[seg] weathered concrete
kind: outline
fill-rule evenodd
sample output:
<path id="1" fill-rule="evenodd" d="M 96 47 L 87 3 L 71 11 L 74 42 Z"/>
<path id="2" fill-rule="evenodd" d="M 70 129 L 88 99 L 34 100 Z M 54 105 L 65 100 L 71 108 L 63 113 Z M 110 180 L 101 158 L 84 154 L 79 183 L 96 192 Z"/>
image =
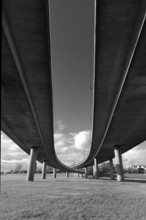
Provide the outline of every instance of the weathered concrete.
<path id="1" fill-rule="evenodd" d="M 145 72 L 146 64 L 145 60 L 146 54 L 146 15 L 145 17 L 146 9 L 146 0 L 137 0 L 123 0 L 113 1 L 105 0 L 103 1 L 96 1 L 95 14 L 95 58 L 94 62 L 95 66 L 94 83 L 94 104 L 93 121 L 92 144 L 91 150 L 87 159 L 79 166 L 82 167 L 93 165 L 92 163 L 95 156 L 98 160 L 98 164 L 104 162 L 114 157 L 113 146 L 121 144 L 121 153 L 125 152 L 144 141 L 145 141 L 146 122 L 146 77 Z"/>
<path id="2" fill-rule="evenodd" d="M 33 181 L 34 179 L 34 174 L 36 167 L 36 163 L 38 151 L 38 149 L 34 147 L 32 149 L 31 147 L 30 156 L 29 164 L 27 172 L 26 181 Z"/>
<path id="3" fill-rule="evenodd" d="M 115 157 L 116 163 L 115 161 L 116 165 L 117 179 L 117 181 L 124 181 L 124 174 L 123 169 L 122 158 L 120 148 L 119 146 L 115 146 L 114 149 Z"/>
<path id="4" fill-rule="evenodd" d="M 2 102 L 4 97 L 5 89 L 4 85 L 1 84 L 1 102 Z"/>
<path id="5" fill-rule="evenodd" d="M 19 0 L 16 0 L 13 4 L 9 1 L 3 1 L 2 8 L 2 84 L 6 87 L 5 97 L 6 95 L 5 103 L 2 107 L 2 114 L 1 118 L 2 122 L 2 131 L 7 135 L 28 154 L 30 154 L 30 146 L 37 146 L 41 149 L 37 159 L 40 162 L 46 161 L 52 167 L 56 167 L 64 171 L 70 171 L 70 169 L 65 166 L 56 159 L 56 155 L 54 150 L 53 135 L 54 137 L 53 130 L 52 86 L 51 65 L 50 40 L 49 23 L 49 8 L 48 1 L 38 1 L 32 0 L 20 2 Z"/>
<path id="6" fill-rule="evenodd" d="M 88 176 L 88 170 L 86 166 L 85 168 L 85 178 L 89 177 Z"/>
<path id="7" fill-rule="evenodd" d="M 53 178 L 56 178 L 56 168 L 53 168 Z"/>
<path id="8" fill-rule="evenodd" d="M 95 72 L 94 77 L 94 102 L 92 142 L 92 146 L 89 156 L 81 166 L 84 167 L 94 160 L 95 154 L 99 163 L 103 162 L 114 156 L 113 150 L 113 146 L 120 143 L 122 154 L 145 140 L 146 123 L 142 123 L 146 120 L 146 86 L 145 65 L 146 49 L 145 51 L 146 39 L 145 16 L 146 4 L 146 0 L 131 0 L 127 1 L 123 0 L 113 1 L 109 4 L 109 0 L 96 1 L 95 14 L 95 29 L 94 68 Z M 2 83 L 6 88 L 6 96 L 5 103 L 2 107 L 2 131 L 18 144 L 26 153 L 30 154 L 30 146 L 39 146 L 42 153 L 38 155 L 38 161 L 42 162 L 46 160 L 52 167 L 56 167 L 67 171 L 58 161 L 54 152 L 53 133 L 52 83 L 51 70 L 49 19 L 49 8 L 47 4 L 41 1 L 30 0 L 29 2 L 16 0 L 14 1 L 3 1 L 3 6 L 6 13 L 2 20 L 3 31 L 2 36 Z"/>
<path id="9" fill-rule="evenodd" d="M 78 179 L 80 175 L 78 172 Z M 79 170 L 79 169 L 78 168 L 78 170 Z"/>
<path id="10" fill-rule="evenodd" d="M 66 178 L 70 177 L 69 176 L 69 172 L 66 172 Z"/>
<path id="11" fill-rule="evenodd" d="M 97 178 L 98 180 L 99 176 L 98 163 L 96 158 L 94 158 L 93 172 L 93 176 L 96 180 Z"/>
<path id="12" fill-rule="evenodd" d="M 114 170 L 113 159 L 109 159 L 110 169 L 110 174 L 112 181 L 114 178 Z"/>
<path id="13" fill-rule="evenodd" d="M 46 168 L 47 166 L 45 160 L 42 165 L 42 179 L 46 179 Z"/>

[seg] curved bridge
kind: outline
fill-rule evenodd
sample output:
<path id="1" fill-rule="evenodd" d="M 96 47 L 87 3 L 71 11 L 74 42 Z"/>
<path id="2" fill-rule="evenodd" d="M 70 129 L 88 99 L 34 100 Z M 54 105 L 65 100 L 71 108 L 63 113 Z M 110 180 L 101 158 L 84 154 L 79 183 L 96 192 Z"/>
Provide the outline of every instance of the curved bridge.
<path id="1" fill-rule="evenodd" d="M 94 87 L 94 98 L 93 121 L 93 129 L 91 150 L 86 160 L 77 166 L 75 167 L 85 167 L 94 163 L 94 157 L 100 163 L 108 160 L 114 158 L 114 147 L 120 148 L 122 154 L 125 152 L 144 141 L 146 138 L 146 65 L 146 21 L 146 1 L 140 1 L 136 0 L 126 1 L 121 0 L 115 1 L 102 0 L 104 1 L 96 1 L 95 8 L 95 64 Z"/>
<path id="2" fill-rule="evenodd" d="M 17 0 L 19 1 L 3 1 L 2 22 L 3 31 L 2 34 L 2 106 L 1 129 L 16 143 L 27 153 L 30 154 L 30 150 L 37 151 L 37 160 L 53 167 L 58 168 L 64 171 L 69 171 L 76 172 L 76 170 L 69 168 L 64 165 L 57 159 L 54 148 L 53 116 L 52 91 L 51 66 L 49 19 L 49 10 L 48 1 L 31 0 L 27 1 Z"/>
<path id="3" fill-rule="evenodd" d="M 74 171 L 74 169 L 92 165 L 96 159 L 96 163 L 100 163 L 108 160 L 114 158 L 114 149 L 120 149 L 122 154 L 137 145 L 146 139 L 146 44 L 146 0 L 101 0 L 95 1 L 95 56 L 94 61 L 93 122 L 92 143 L 90 152 L 85 161 L 72 168 L 66 167 L 57 159 L 54 148 L 53 125 L 52 87 L 51 72 L 51 68 L 49 18 L 49 10 L 48 1 L 42 1 L 36 0 L 24 1 L 20 0 L 18 1 L 3 1 L 3 14 L 2 21 L 3 25 L 2 46 L 2 130 L 27 153 L 30 154 L 30 149 L 37 149 L 38 155 L 37 159 L 41 162 L 45 162 L 49 165 L 67 171 Z"/>

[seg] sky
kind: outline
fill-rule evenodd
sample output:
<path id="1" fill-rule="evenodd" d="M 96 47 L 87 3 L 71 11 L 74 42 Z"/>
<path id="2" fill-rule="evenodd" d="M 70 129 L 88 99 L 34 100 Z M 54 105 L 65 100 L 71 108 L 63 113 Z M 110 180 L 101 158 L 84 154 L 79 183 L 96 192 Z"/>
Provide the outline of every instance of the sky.
<path id="1" fill-rule="evenodd" d="M 91 122 L 93 96 L 92 91 L 90 88 L 93 84 L 93 62 L 94 22 L 93 24 L 94 16 L 94 0 L 50 0 L 51 43 L 51 53 L 52 57 L 51 61 L 52 65 L 53 89 L 53 99 L 54 121 L 54 134 L 55 148 L 58 158 L 67 165 L 69 165 L 80 162 L 85 158 L 89 151 L 91 140 Z M 30 157 L 24 152 L 11 140 L 1 131 L 1 170 L 7 170 L 14 169 L 17 163 L 22 163 L 22 169 L 27 169 L 27 165 Z M 133 164 L 146 164 L 146 140 L 145 142 L 129 151 L 123 155 L 123 162 L 124 166 L 129 166 Z"/>
<path id="2" fill-rule="evenodd" d="M 92 104 L 92 92 L 89 87 L 93 84 L 93 47 L 94 37 L 93 39 L 94 29 L 93 17 L 94 7 L 94 1 L 84 0 L 60 0 L 62 1 L 54 0 L 50 0 L 51 30 L 52 71 L 53 80 L 54 110 L 54 114 L 55 122 L 61 119 L 66 126 L 65 132 L 70 132 L 70 131 L 74 132 L 81 131 L 82 129 L 86 130 L 91 129 L 91 120 L 90 120 Z"/>

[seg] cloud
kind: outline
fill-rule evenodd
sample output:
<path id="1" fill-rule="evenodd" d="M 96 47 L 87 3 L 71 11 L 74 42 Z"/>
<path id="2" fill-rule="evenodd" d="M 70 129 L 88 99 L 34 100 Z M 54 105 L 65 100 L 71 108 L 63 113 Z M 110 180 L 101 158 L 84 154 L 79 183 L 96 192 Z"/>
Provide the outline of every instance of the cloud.
<path id="1" fill-rule="evenodd" d="M 58 129 L 54 136 L 55 149 L 57 156 L 61 161 L 63 163 L 67 165 L 71 165 L 74 163 L 78 163 L 85 159 L 89 151 L 90 145 L 90 131 L 81 131 L 77 133 L 72 133 L 72 132 L 68 134 L 63 133 L 63 129 L 66 127 L 61 120 L 58 123 Z M 28 155 L 17 145 L 2 132 L 1 131 L 2 147 L 2 156 L 1 154 L 2 169 L 9 168 L 9 170 L 13 168 L 17 163 L 21 163 L 23 164 L 23 168 L 21 169 L 27 169 L 28 164 L 29 160 L 29 155 Z"/>
<path id="2" fill-rule="evenodd" d="M 13 160 L 19 161 L 25 159 L 29 157 L 29 155 L 28 155 L 17 145 L 10 139 L 8 139 L 4 134 L 1 139 L 1 158 L 2 160 L 6 160 L 10 162 Z"/>
<path id="3" fill-rule="evenodd" d="M 66 127 L 61 120 L 58 123 L 58 129 L 54 136 L 55 149 L 57 156 L 61 161 L 63 163 L 66 165 L 71 165 L 74 163 L 78 163 L 82 161 L 87 156 L 90 146 L 90 131 L 81 131 L 77 133 L 71 133 L 67 134 L 63 133 L 63 129 Z M 28 155 L 17 145 L 2 132 L 1 131 L 2 147 L 2 153 L 1 158 L 2 166 L 2 170 L 9 170 L 14 168 L 17 163 L 22 163 L 23 166 L 22 169 L 27 169 L 28 164 L 29 160 L 29 155 Z"/>
<path id="4" fill-rule="evenodd" d="M 144 141 L 144 142 L 132 149 L 122 155 L 123 161 L 124 168 L 125 167 L 129 167 L 133 165 L 146 165 L 146 141 Z"/>
<path id="5" fill-rule="evenodd" d="M 54 137 L 55 149 L 58 159 L 62 161 L 61 162 L 67 165 L 71 165 L 74 163 L 78 163 L 85 159 L 89 151 L 91 143 L 91 132 L 89 131 L 82 131 L 78 133 L 71 133 L 67 134 L 59 133 L 54 134 Z"/>
<path id="6" fill-rule="evenodd" d="M 91 145 L 91 132 L 89 131 L 83 131 L 79 132 L 76 136 L 75 134 L 74 140 L 75 138 L 75 147 L 78 149 L 83 149 L 81 150 L 85 149 L 89 149 Z"/>
<path id="7" fill-rule="evenodd" d="M 61 136 L 64 136 L 64 134 L 59 133 L 55 133 L 54 135 L 54 139 L 57 140 L 63 137 Z"/>
<path id="8" fill-rule="evenodd" d="M 55 122 L 55 129 L 56 127 L 55 131 L 56 129 L 59 134 L 61 132 L 64 131 L 67 126 L 64 124 L 62 120 L 57 120 L 59 121 Z"/>
<path id="9" fill-rule="evenodd" d="M 87 156 L 89 152 L 91 145 L 91 131 L 87 130 L 88 131 L 81 131 L 77 133 L 71 133 L 67 135 L 63 134 L 56 134 L 55 144 L 56 148 L 56 152 L 58 157 L 61 161 L 63 163 L 67 165 L 71 165 L 74 163 L 78 163 L 83 161 Z M 126 166 L 130 166 L 135 165 L 133 164 L 140 165 L 141 164 L 146 165 L 146 141 L 145 141 L 129 151 L 122 155 L 123 161 L 123 165 Z"/>
<path id="10" fill-rule="evenodd" d="M 13 169 L 14 166 L 18 163 L 22 163 L 23 167 L 26 169 L 28 163 L 29 157 L 29 155 L 27 154 L 17 145 L 8 137 L 1 131 L 1 170 L 8 170 Z"/>
<path id="11" fill-rule="evenodd" d="M 62 163 L 69 166 L 76 163 L 82 162 L 87 156 L 89 152 L 91 145 L 91 131 L 89 130 L 81 131 L 77 133 L 72 133 L 72 132 L 68 134 L 63 133 L 63 126 L 59 126 L 57 131 L 54 135 L 55 150 L 57 155 L 57 156 Z M 22 163 L 23 166 L 22 169 L 27 169 L 28 164 L 29 160 L 29 155 L 28 155 L 18 146 L 2 132 L 1 133 L 1 169 L 4 170 L 9 170 L 13 168 L 16 164 L 17 163 Z M 122 155 L 123 159 L 123 165 L 125 166 L 138 165 L 146 165 L 146 141 L 144 141 L 144 142 Z M 63 125 L 62 120 L 58 123 Z"/>
<path id="12" fill-rule="evenodd" d="M 57 120 L 59 121 L 55 122 L 56 130 L 57 131 L 54 135 L 54 139 L 55 149 L 57 156 L 61 161 L 61 162 L 65 163 L 65 164 L 70 162 L 71 165 L 74 161 L 76 161 L 81 162 L 87 155 L 89 151 L 91 143 L 91 132 L 87 130 L 85 131 L 81 131 L 77 133 L 70 132 L 69 134 L 66 134 L 64 131 L 67 126 L 65 125 L 64 124 L 62 120 Z M 79 159 L 79 160 L 77 159 L 78 157 Z"/>
<path id="13" fill-rule="evenodd" d="M 61 162 L 66 165 L 69 166 L 77 164 L 84 160 L 85 157 L 84 156 L 82 152 L 74 152 L 70 153 L 64 154 L 59 154 L 58 157 Z"/>

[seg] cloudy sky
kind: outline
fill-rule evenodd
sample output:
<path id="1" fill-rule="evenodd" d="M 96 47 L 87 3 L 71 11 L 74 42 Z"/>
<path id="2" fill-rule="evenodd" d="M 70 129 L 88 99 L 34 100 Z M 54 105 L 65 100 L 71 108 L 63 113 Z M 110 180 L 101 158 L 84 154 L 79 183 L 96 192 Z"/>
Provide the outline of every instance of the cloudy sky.
<path id="1" fill-rule="evenodd" d="M 64 126 L 62 122 L 58 120 L 59 127 L 58 127 L 58 131 L 54 134 L 55 146 L 58 157 L 61 161 L 68 165 L 82 161 L 85 158 L 89 151 L 90 141 L 90 136 L 91 132 L 88 130 L 81 131 L 77 133 L 65 133 L 63 126 Z M 29 160 L 29 156 L 18 146 L 11 140 L 2 132 L 1 133 L 1 170 L 6 171 L 8 171 L 15 168 L 18 163 L 22 164 L 22 169 L 27 169 L 28 162 Z M 123 155 L 123 163 L 124 167 L 127 167 L 133 165 L 145 165 L 146 163 L 146 141 L 141 144 L 137 146 Z M 40 163 L 38 163 L 38 168 L 40 165 Z M 59 128 L 61 126 L 61 129 Z"/>
<path id="2" fill-rule="evenodd" d="M 93 22 L 94 0 L 50 0 L 51 33 L 51 42 L 52 64 L 53 87 L 54 121 L 54 136 L 56 153 L 61 161 L 68 165 L 82 161 L 86 156 L 89 151 L 91 140 L 91 120 L 90 118 L 92 114 L 92 90 L 89 90 L 93 83 L 93 30 L 94 26 Z M 17 163 L 22 163 L 24 169 L 26 170 L 29 156 L 27 155 L 2 132 L 1 135 L 1 170 L 7 170 L 14 169 Z M 130 151 L 123 155 L 124 165 L 128 166 L 132 164 L 146 164 L 146 141 L 142 144 L 134 148 Z"/>

